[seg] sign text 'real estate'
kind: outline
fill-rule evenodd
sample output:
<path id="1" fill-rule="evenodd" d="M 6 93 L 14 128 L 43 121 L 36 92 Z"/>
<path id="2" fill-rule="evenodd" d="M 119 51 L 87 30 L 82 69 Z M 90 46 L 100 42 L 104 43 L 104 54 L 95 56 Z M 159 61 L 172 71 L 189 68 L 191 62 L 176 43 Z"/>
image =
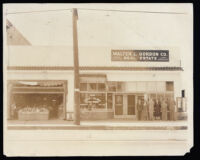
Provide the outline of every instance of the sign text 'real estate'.
<path id="1" fill-rule="evenodd" d="M 114 61 L 145 61 L 156 62 L 154 61 L 163 62 L 168 62 L 169 60 L 169 50 L 111 50 L 111 60 Z"/>

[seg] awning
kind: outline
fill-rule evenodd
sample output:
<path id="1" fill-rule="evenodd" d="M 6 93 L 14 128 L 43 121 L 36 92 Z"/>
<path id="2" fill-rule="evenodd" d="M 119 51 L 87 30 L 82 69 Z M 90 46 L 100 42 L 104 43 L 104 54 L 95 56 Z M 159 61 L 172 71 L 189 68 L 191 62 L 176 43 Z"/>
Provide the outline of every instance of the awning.
<path id="1" fill-rule="evenodd" d="M 18 83 L 26 85 L 32 85 L 30 86 L 38 85 L 38 82 L 34 82 L 26 81 L 18 81 Z"/>
<path id="2" fill-rule="evenodd" d="M 64 88 L 62 87 L 50 88 L 52 87 L 47 88 L 39 87 L 13 87 L 12 89 L 12 93 L 15 94 L 29 94 L 27 93 L 34 94 L 42 94 L 40 93 L 45 94 L 56 94 L 58 93 L 63 94 L 64 92 Z"/>
<path id="3" fill-rule="evenodd" d="M 18 81 L 17 83 L 30 86 L 39 86 L 50 87 L 54 87 L 63 85 L 63 82 L 57 81 L 42 81 L 38 82 L 36 81 Z"/>
<path id="4" fill-rule="evenodd" d="M 40 86 L 49 87 L 53 86 L 51 87 L 55 86 L 59 86 L 63 85 L 63 82 L 55 81 L 48 81 L 44 82 L 39 82 L 38 85 Z"/>
<path id="5" fill-rule="evenodd" d="M 12 93 L 17 94 L 17 93 L 22 94 L 29 94 L 27 93 L 38 94 L 36 93 L 41 94 L 42 93 L 47 94 L 45 93 L 51 94 L 62 93 L 66 92 L 63 86 L 62 87 L 63 82 L 61 81 L 56 81 L 50 80 L 52 81 L 15 81 L 15 84 L 18 84 L 12 87 Z"/>

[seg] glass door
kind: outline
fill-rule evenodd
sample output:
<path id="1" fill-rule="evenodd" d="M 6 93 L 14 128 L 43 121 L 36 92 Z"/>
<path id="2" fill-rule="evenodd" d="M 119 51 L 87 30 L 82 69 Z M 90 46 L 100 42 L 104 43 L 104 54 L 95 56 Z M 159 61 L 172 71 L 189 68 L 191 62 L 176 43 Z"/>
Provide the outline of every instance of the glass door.
<path id="1" fill-rule="evenodd" d="M 127 100 L 128 104 L 127 102 L 128 108 L 128 113 L 127 111 L 128 115 L 135 115 L 135 104 L 136 98 L 135 100 L 135 95 L 128 95 Z"/>
<path id="2" fill-rule="evenodd" d="M 115 115 L 123 115 L 123 95 L 115 95 Z"/>

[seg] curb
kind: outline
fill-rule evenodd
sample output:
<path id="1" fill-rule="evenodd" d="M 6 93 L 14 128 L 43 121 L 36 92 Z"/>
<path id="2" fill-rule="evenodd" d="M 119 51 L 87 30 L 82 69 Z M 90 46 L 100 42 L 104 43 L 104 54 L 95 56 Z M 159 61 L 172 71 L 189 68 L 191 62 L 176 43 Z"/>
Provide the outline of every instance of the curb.
<path id="1" fill-rule="evenodd" d="M 187 130 L 187 126 L 8 126 L 7 129 L 10 130 Z"/>

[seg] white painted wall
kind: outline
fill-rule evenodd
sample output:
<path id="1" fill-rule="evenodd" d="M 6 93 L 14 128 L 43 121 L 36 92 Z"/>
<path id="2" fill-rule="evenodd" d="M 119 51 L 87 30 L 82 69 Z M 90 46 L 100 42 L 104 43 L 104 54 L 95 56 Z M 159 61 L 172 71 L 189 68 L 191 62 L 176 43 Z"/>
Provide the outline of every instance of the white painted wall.
<path id="1" fill-rule="evenodd" d="M 132 46 L 117 46 L 102 47 L 104 46 L 97 47 L 99 46 L 91 47 L 93 46 L 87 47 L 79 46 L 79 62 L 80 66 L 112 66 L 135 67 L 160 67 L 169 66 L 167 67 L 173 66 L 180 67 L 180 52 L 179 48 L 171 46 L 166 46 L 152 47 L 144 46 L 140 47 Z M 73 46 L 8 46 L 8 50 L 7 55 L 9 57 L 7 63 L 8 66 L 73 66 Z M 128 50 L 169 50 L 169 62 L 153 62 L 119 61 L 111 61 L 111 49 Z"/>

